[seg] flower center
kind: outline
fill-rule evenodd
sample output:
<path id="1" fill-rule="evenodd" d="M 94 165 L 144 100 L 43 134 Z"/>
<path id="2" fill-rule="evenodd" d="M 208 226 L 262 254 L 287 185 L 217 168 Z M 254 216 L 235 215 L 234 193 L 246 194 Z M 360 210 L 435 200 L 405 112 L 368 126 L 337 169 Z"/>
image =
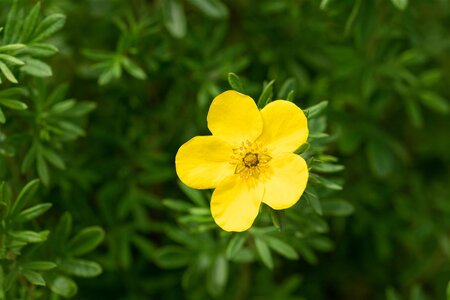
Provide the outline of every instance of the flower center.
<path id="1" fill-rule="evenodd" d="M 258 158 L 258 154 L 256 153 L 246 153 L 243 159 L 243 163 L 244 163 L 246 167 L 253 167 L 257 166 L 259 162 Z"/>
<path id="2" fill-rule="evenodd" d="M 268 167 L 267 163 L 272 159 L 267 153 L 267 149 L 263 147 L 257 143 L 252 143 L 247 141 L 238 148 L 233 149 L 232 164 L 236 165 L 235 174 L 240 174 L 242 178 L 247 179 L 251 177 L 258 178 L 261 173 Z"/>

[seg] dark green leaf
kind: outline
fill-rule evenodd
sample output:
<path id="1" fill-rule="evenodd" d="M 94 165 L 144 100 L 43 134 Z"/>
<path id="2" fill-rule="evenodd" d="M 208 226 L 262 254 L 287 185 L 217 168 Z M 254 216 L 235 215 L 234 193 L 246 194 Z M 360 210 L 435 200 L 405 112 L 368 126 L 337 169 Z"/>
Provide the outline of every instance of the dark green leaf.
<path id="1" fill-rule="evenodd" d="M 429 91 L 424 91 L 419 94 L 423 104 L 427 106 L 429 108 L 439 113 L 446 114 L 449 112 L 449 104 L 447 100 L 443 98 L 439 95 L 433 92 Z"/>
<path id="2" fill-rule="evenodd" d="M 244 234 L 235 233 L 230 240 L 227 246 L 226 251 L 226 255 L 227 259 L 231 259 L 235 257 L 235 256 L 242 248 L 247 238 L 248 237 Z"/>
<path id="3" fill-rule="evenodd" d="M 182 267 L 187 265 L 191 261 L 192 257 L 186 250 L 180 247 L 176 246 L 166 246 L 156 250 L 154 257 L 156 262 L 160 267 L 165 268 L 169 268 L 169 269 Z"/>
<path id="4" fill-rule="evenodd" d="M 354 211 L 354 207 L 349 203 L 345 201 L 341 200 L 329 200 L 327 201 L 323 201 L 322 204 L 323 214 L 325 215 L 340 216 L 346 216 L 351 215 Z"/>
<path id="5" fill-rule="evenodd" d="M 243 86 L 242 81 L 239 76 L 234 73 L 228 73 L 228 82 L 229 84 L 232 88 L 233 89 L 239 92 L 243 92 L 244 90 Z"/>
<path id="6" fill-rule="evenodd" d="M 273 80 L 266 84 L 262 92 L 257 103 L 257 105 L 259 108 L 263 108 L 268 102 L 272 100 L 273 92 L 273 85 L 275 81 Z"/>
<path id="7" fill-rule="evenodd" d="M 328 101 L 323 101 L 319 103 L 304 110 L 304 111 L 308 118 L 309 119 L 313 118 L 322 114 L 327 107 L 328 105 Z"/>

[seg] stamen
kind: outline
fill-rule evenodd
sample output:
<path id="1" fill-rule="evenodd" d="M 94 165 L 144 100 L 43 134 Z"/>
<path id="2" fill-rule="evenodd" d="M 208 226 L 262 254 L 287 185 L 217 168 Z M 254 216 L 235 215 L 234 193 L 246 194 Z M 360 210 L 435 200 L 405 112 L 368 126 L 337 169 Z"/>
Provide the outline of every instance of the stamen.
<path id="1" fill-rule="evenodd" d="M 251 177 L 258 178 L 262 172 L 268 169 L 268 163 L 272 158 L 267 153 L 267 148 L 263 147 L 257 143 L 252 143 L 249 141 L 241 142 L 241 146 L 233 149 L 233 154 L 231 157 L 232 161 L 231 163 L 236 166 L 235 170 L 235 174 L 240 174 L 241 178 L 246 179 Z"/>

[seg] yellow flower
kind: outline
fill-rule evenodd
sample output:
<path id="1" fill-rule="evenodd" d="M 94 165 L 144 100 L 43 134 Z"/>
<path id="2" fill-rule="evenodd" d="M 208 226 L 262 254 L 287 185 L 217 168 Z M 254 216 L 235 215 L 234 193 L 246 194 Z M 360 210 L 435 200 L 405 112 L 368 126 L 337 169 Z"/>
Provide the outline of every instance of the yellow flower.
<path id="1" fill-rule="evenodd" d="M 208 127 L 212 135 L 194 137 L 180 147 L 176 156 L 176 171 L 183 184 L 196 189 L 215 189 L 212 195 L 210 206 L 212 215 L 216 223 L 225 231 L 244 231 L 251 227 L 259 211 L 260 205 L 264 203 L 277 210 L 289 208 L 299 200 L 306 186 L 308 179 L 308 167 L 303 158 L 293 153 L 296 149 L 306 142 L 308 135 L 307 120 L 302 110 L 290 101 L 277 100 L 270 103 L 261 110 L 258 109 L 253 98 L 231 90 L 218 95 L 212 102 L 207 117 Z"/>

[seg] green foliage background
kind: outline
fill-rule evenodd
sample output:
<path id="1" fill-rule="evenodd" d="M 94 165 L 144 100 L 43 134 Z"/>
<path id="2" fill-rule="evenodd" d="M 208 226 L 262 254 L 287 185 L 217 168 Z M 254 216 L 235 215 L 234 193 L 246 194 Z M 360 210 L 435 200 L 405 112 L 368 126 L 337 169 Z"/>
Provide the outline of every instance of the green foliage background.
<path id="1" fill-rule="evenodd" d="M 287 299 L 450 299 L 450 120 L 449 116 L 450 48 L 450 2 L 446 0 L 375 0 L 371 1 L 239 0 L 85 0 L 1 1 L 0 6 L 0 110 L 0 179 L 4 181 L 0 191 L 0 299 Z M 244 234 L 226 234 L 214 225 L 208 210 L 209 192 L 192 191 L 178 182 L 174 169 L 174 156 L 179 146 L 194 135 L 207 134 L 206 113 L 212 98 L 230 86 L 259 100 L 290 98 L 307 111 L 312 137 L 301 151 L 313 173 L 308 190 L 296 206 L 282 213 L 264 207 L 255 227 Z"/>

